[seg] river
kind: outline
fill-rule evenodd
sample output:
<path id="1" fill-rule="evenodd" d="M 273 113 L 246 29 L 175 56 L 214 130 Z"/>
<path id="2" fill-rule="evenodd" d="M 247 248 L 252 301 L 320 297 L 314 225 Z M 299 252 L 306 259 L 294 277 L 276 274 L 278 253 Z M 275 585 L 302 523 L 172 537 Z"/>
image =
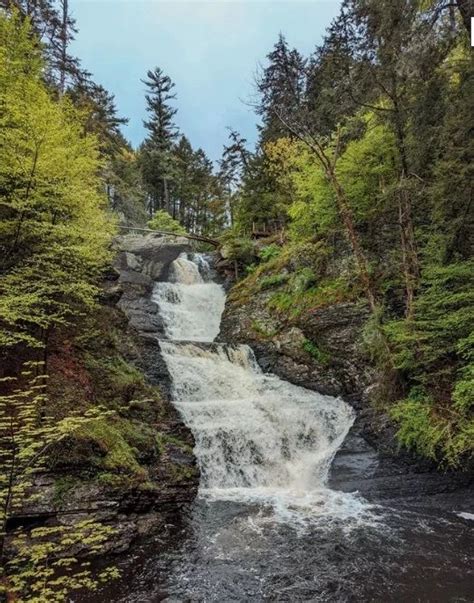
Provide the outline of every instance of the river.
<path id="1" fill-rule="evenodd" d="M 167 338 L 159 343 L 172 381 L 172 399 L 196 439 L 195 453 L 201 470 L 200 492 L 192 508 L 180 521 L 168 526 L 167 536 L 139 546 L 121 565 L 124 577 L 105 594 L 108 600 L 133 602 L 158 601 L 408 601 L 474 601 L 473 578 L 471 567 L 472 525 L 469 515 L 460 516 L 453 512 L 407 506 L 374 504 L 355 493 L 344 493 L 327 487 L 331 462 L 354 421 L 354 410 L 342 400 L 309 391 L 261 371 L 249 346 L 215 343 L 225 302 L 225 291 L 215 282 L 205 256 L 182 254 L 170 267 L 169 282 L 156 284 L 153 298 L 165 323 Z"/>

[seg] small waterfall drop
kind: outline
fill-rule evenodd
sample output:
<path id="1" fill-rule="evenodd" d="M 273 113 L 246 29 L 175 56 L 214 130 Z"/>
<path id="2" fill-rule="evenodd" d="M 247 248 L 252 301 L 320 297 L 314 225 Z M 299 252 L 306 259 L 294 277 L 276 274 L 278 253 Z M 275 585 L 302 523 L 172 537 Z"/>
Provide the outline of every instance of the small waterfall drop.
<path id="1" fill-rule="evenodd" d="M 353 409 L 340 399 L 322 395 L 291 384 L 261 371 L 249 346 L 213 343 L 218 332 L 226 294 L 221 286 L 205 279 L 210 270 L 204 257 L 195 253 L 193 258 L 183 254 L 171 264 L 169 282 L 156 284 L 153 297 L 164 320 L 167 338 L 159 343 L 172 380 L 172 391 L 174 403 L 193 432 L 196 443 L 195 451 L 201 470 L 200 495 L 213 500 L 257 501 L 270 504 L 285 516 L 292 515 L 295 509 L 318 515 L 356 513 L 362 503 L 353 496 L 331 491 L 325 485 L 330 464 L 354 420 Z"/>
<path id="2" fill-rule="evenodd" d="M 152 299 L 158 304 L 160 315 L 164 322 L 167 337 L 172 340 L 200 341 L 204 342 L 213 341 L 219 331 L 221 315 L 224 309 L 225 299 L 225 293 L 222 287 L 216 283 L 204 281 L 203 275 L 207 276 L 210 272 L 209 265 L 204 256 L 200 254 L 194 254 L 194 259 L 189 259 L 188 254 L 183 253 L 170 265 L 169 282 L 156 283 Z"/>

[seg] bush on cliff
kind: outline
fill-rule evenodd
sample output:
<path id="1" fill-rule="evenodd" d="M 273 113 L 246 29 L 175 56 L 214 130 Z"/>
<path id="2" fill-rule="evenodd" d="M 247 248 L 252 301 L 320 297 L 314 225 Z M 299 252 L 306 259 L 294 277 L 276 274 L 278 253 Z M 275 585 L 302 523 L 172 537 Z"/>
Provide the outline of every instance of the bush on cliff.
<path id="1" fill-rule="evenodd" d="M 151 229 L 159 231 L 168 232 L 179 234 L 186 234 L 185 228 L 165 210 L 157 210 L 154 214 L 152 219 L 148 221 L 147 225 Z"/>

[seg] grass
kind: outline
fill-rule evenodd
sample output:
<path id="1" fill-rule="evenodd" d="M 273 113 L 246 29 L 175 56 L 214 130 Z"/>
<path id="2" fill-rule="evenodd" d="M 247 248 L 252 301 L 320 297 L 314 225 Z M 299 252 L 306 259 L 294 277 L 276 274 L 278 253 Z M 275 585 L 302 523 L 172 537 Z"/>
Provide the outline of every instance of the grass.
<path id="1" fill-rule="evenodd" d="M 260 280 L 259 287 L 260 285 L 260 290 L 267 290 L 267 289 L 279 287 L 288 282 L 289 278 L 289 274 L 274 274 L 276 275 L 271 275 L 264 277 Z"/>
<path id="2" fill-rule="evenodd" d="M 278 329 L 274 328 L 268 328 L 262 321 L 254 320 L 251 324 L 251 328 L 256 334 L 265 339 L 270 339 L 274 337 L 274 336 L 278 334 Z"/>
<path id="3" fill-rule="evenodd" d="M 329 354 L 318 347 L 317 344 L 306 338 L 302 345 L 303 349 L 315 360 L 320 364 L 326 367 L 329 363 L 331 358 Z"/>
<path id="4" fill-rule="evenodd" d="M 267 302 L 268 309 L 277 315 L 283 315 L 291 320 L 321 307 L 344 301 L 351 301 L 358 298 L 361 293 L 355 286 L 342 277 L 335 278 L 326 275 L 326 264 L 329 251 L 322 243 L 294 243 L 281 247 L 269 245 L 266 249 L 271 251 L 262 263 L 252 267 L 252 272 L 234 286 L 229 295 L 229 302 L 238 307 L 251 303 L 254 296 L 260 292 L 276 290 Z"/>

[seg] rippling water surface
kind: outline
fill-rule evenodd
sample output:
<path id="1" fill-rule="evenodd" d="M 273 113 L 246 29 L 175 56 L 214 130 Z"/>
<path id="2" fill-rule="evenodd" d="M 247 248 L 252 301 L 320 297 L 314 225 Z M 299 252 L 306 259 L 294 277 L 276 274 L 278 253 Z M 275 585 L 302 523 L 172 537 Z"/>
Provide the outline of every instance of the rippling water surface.
<path id="1" fill-rule="evenodd" d="M 159 345 L 173 381 L 173 400 L 194 435 L 202 479 L 198 499 L 180 518 L 171 520 L 164 535 L 147 543 L 119 562 L 124 577 L 96 598 L 123 602 L 168 601 L 434 601 L 474 601 L 474 592 L 471 568 L 472 522 L 467 514 L 460 516 L 452 512 L 371 505 L 360 496 L 330 489 L 326 483 L 331 462 L 353 423 L 354 411 L 342 400 L 312 392 L 261 372 L 249 346 L 212 343 L 217 335 L 225 298 L 223 288 L 209 280 L 209 269 L 204 256 L 183 254 L 172 264 L 169 283 L 158 283 L 153 296 L 165 321 L 168 339 Z"/>

